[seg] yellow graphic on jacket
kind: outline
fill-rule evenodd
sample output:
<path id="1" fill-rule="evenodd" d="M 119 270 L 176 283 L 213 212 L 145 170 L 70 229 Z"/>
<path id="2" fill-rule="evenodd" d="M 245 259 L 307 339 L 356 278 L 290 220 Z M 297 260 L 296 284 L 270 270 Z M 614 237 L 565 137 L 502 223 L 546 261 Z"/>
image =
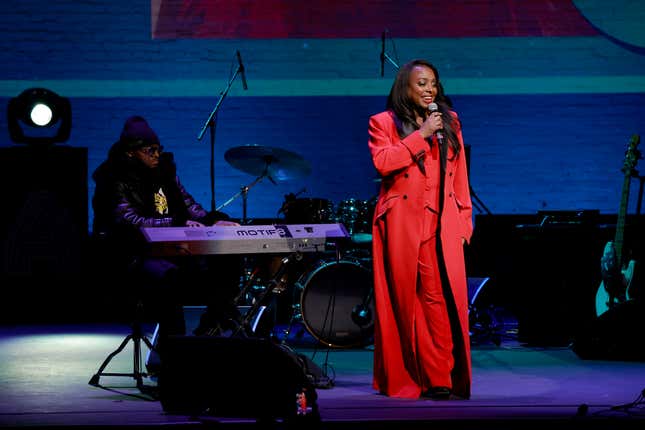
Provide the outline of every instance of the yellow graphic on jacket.
<path id="1" fill-rule="evenodd" d="M 154 194 L 155 208 L 156 212 L 161 215 L 165 215 L 168 214 L 169 209 L 167 199 L 161 188 L 160 187 L 159 191 Z"/>

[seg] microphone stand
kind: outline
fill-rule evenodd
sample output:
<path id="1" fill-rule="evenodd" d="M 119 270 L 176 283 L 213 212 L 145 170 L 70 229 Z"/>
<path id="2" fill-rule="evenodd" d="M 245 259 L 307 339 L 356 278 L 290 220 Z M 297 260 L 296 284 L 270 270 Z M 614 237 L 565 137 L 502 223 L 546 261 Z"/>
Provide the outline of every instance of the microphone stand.
<path id="1" fill-rule="evenodd" d="M 637 203 L 636 214 L 639 215 L 641 214 L 641 208 L 643 197 L 643 189 L 645 181 L 645 175 L 636 177 L 639 179 L 639 187 Z"/>
<path id="2" fill-rule="evenodd" d="M 385 76 L 384 75 L 384 66 L 385 60 L 386 60 L 398 70 L 399 69 L 399 65 L 387 54 L 385 48 L 386 34 L 390 32 L 386 28 L 383 32 L 381 37 L 382 49 L 380 56 L 381 66 L 381 77 Z"/>
<path id="3" fill-rule="evenodd" d="M 216 124 L 216 115 L 223 101 L 236 78 L 241 72 L 241 66 L 238 65 L 237 69 L 227 84 L 225 89 L 220 93 L 220 97 L 217 103 L 213 109 L 197 137 L 198 140 L 201 140 L 207 128 L 211 129 L 210 130 L 210 176 L 211 200 L 211 212 L 216 210 L 215 206 L 214 163 L 215 128 Z"/>
<path id="4" fill-rule="evenodd" d="M 382 56 L 383 58 L 383 60 L 388 60 L 388 62 L 392 64 L 397 70 L 399 69 L 399 65 L 386 53 L 384 52 Z"/>
<path id="5" fill-rule="evenodd" d="M 473 206 L 481 213 L 482 212 L 486 212 L 486 214 L 491 215 L 492 215 L 492 213 L 481 200 L 477 195 L 474 190 L 472 186 L 469 186 Z"/>

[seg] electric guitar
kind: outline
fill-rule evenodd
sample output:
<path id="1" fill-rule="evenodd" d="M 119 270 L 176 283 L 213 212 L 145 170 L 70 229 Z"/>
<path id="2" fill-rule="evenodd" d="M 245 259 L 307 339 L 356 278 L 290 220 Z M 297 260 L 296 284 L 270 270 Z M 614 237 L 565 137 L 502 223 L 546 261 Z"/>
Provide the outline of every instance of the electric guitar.
<path id="1" fill-rule="evenodd" d="M 630 289 L 634 275 L 636 262 L 631 259 L 627 265 L 623 264 L 623 246 L 624 230 L 631 178 L 637 174 L 635 167 L 638 159 L 642 156 L 637 148 L 640 142 L 640 135 L 633 135 L 628 147 L 622 169 L 624 179 L 614 241 L 608 241 L 605 246 L 601 260 L 601 276 L 602 280 L 596 294 L 596 315 L 600 316 L 614 306 L 630 299 Z"/>

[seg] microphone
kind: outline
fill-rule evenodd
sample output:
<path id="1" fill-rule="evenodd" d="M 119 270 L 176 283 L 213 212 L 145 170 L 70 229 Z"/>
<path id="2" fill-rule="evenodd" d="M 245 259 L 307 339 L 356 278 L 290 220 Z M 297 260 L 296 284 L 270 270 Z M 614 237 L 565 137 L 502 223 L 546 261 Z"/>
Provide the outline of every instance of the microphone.
<path id="1" fill-rule="evenodd" d="M 381 43 L 380 64 L 380 72 L 382 78 L 384 75 L 385 52 L 385 41 L 386 33 L 385 29 L 382 33 L 381 39 Z"/>
<path id="2" fill-rule="evenodd" d="M 238 58 L 239 70 L 241 76 L 243 87 L 244 90 L 248 90 L 247 82 L 246 79 L 245 74 L 245 70 L 239 50 L 237 50 L 236 52 L 237 60 Z"/>
<path id="3" fill-rule="evenodd" d="M 444 136 L 442 131 L 438 129 L 435 133 L 435 134 L 440 145 L 444 145 Z M 432 113 L 437 112 L 439 111 L 438 106 L 436 103 L 433 102 L 428 105 L 428 110 Z"/>

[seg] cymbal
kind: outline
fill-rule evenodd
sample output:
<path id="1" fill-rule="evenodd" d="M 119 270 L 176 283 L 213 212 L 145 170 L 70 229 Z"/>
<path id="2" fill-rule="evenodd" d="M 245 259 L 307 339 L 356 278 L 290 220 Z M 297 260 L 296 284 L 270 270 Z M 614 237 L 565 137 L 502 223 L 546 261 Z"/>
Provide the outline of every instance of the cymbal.
<path id="1" fill-rule="evenodd" d="M 311 173 L 311 168 L 308 162 L 299 155 L 293 152 L 278 148 L 255 145 L 244 145 L 228 149 L 225 153 L 225 159 L 232 167 L 249 174 L 257 176 L 266 176 L 273 181 L 285 181 L 304 178 Z"/>

